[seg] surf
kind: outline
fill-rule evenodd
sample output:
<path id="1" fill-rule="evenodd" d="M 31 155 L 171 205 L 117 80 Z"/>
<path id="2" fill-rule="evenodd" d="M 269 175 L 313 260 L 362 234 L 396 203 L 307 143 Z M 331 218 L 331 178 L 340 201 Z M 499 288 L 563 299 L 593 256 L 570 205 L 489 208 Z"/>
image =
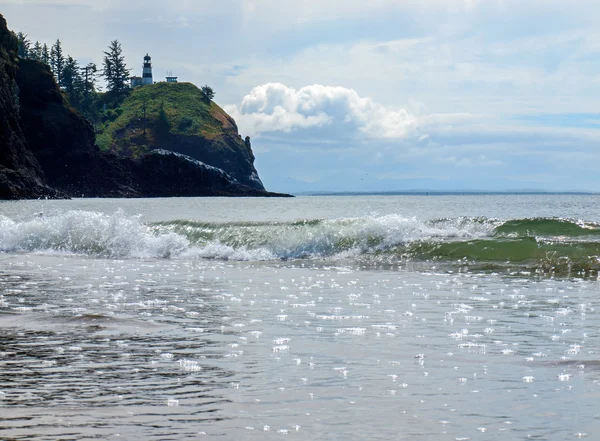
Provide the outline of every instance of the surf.
<path id="1" fill-rule="evenodd" d="M 119 210 L 111 214 L 88 211 L 72 210 L 44 215 L 37 215 L 18 221 L 0 215 L 0 251 L 4 253 L 54 253 L 82 255 L 99 258 L 211 259 L 247 261 L 335 259 L 394 262 L 407 261 L 465 264 L 494 268 L 521 266 L 547 272 L 561 272 L 563 267 L 571 271 L 598 271 L 600 267 L 600 224 L 578 219 L 547 218 L 499 219 L 480 217 L 465 217 L 422 220 L 397 214 L 331 219 L 306 219 L 287 222 L 205 222 L 183 219 L 154 223 L 144 223 L 141 216 L 130 216 Z"/>

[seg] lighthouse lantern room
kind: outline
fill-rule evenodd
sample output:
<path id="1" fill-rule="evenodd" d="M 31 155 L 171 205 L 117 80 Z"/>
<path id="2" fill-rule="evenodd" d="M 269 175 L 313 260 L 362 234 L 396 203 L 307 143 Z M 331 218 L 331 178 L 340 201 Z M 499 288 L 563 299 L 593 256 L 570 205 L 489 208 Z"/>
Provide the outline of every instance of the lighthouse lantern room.
<path id="1" fill-rule="evenodd" d="M 144 85 L 149 85 L 153 84 L 152 66 L 151 62 L 151 58 L 147 53 L 144 59 L 142 81 L 143 86 Z"/>

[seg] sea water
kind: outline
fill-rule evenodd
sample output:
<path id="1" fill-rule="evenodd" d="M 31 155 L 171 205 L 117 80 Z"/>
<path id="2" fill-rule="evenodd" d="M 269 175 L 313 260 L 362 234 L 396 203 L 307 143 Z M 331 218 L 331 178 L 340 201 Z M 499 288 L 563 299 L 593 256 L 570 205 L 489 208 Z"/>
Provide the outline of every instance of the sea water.
<path id="1" fill-rule="evenodd" d="M 167 440 L 195 439 L 402 440 L 557 440 L 600 437 L 600 280 L 600 196 L 509 195 L 474 196 L 299 197 L 292 199 L 224 199 L 218 198 L 1 202 L 0 207 L 0 439 L 120 439 Z"/>

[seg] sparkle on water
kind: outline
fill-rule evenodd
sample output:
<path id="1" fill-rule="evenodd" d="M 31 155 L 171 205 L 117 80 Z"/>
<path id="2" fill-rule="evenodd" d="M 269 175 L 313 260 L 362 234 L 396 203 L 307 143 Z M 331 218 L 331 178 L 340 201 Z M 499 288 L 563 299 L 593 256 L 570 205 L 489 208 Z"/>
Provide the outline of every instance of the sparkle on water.
<path id="1" fill-rule="evenodd" d="M 0 439 L 130 439 L 163 440 L 200 439 L 421 440 L 561 440 L 600 436 L 600 354 L 599 282 L 582 278 L 529 277 L 488 273 L 369 267 L 350 261 L 312 260 L 234 262 L 221 260 L 140 258 L 115 259 L 73 255 L 15 252 L 0 254 Z"/>

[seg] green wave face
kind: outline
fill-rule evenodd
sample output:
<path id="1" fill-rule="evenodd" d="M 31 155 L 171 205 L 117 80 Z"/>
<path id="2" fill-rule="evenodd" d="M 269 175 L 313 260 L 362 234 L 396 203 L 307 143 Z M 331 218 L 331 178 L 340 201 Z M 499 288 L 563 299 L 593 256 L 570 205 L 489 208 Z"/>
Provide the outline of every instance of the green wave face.
<path id="1" fill-rule="evenodd" d="M 528 236 L 532 237 L 539 236 L 548 236 L 555 237 L 560 236 L 569 237 L 598 236 L 600 239 L 600 225 L 593 223 L 586 223 L 581 221 L 549 218 L 535 218 L 531 219 L 519 219 L 506 221 L 495 229 L 495 236 L 523 237 Z"/>
<path id="2" fill-rule="evenodd" d="M 388 216 L 388 217 L 267 223 L 234 223 L 216 224 L 180 221 L 157 224 L 153 227 L 160 231 L 181 234 L 197 246 L 206 246 L 214 242 L 236 249 L 254 250 L 261 249 L 268 250 L 273 259 L 294 259 L 360 256 L 363 263 L 387 261 L 440 262 L 450 265 L 473 265 L 495 270 L 522 268 L 544 273 L 562 274 L 600 270 L 600 228 L 598 224 L 574 220 L 548 218 L 518 219 L 505 221 L 483 218 L 438 219 L 427 222 Z"/>
<path id="3" fill-rule="evenodd" d="M 441 263 L 452 266 L 463 265 L 497 270 L 523 268 L 545 273 L 566 275 L 600 270 L 600 224 L 578 220 L 543 218 L 502 220 L 479 217 L 446 218 L 427 221 L 395 215 L 334 219 L 310 219 L 291 222 L 246 222 L 216 223 L 179 220 L 145 225 L 138 216 L 130 217 L 121 212 L 110 215 L 94 212 L 70 211 L 17 222 L 0 215 L 0 252 L 53 252 L 81 254 L 104 258 L 163 258 L 245 260 L 249 261 L 266 260 L 341 259 L 376 265 L 382 263 L 400 264 L 408 261 L 437 266 Z"/>
<path id="4" fill-rule="evenodd" d="M 574 243 L 538 241 L 534 238 L 520 238 L 518 239 L 486 240 L 436 244 L 418 244 L 411 247 L 412 256 L 422 260 L 428 260 L 477 265 L 488 264 L 489 269 L 516 268 L 532 269 L 545 273 L 556 273 L 560 274 L 584 271 L 600 271 L 600 242 L 578 242 Z"/>
<path id="5" fill-rule="evenodd" d="M 421 243 L 415 244 L 409 247 L 411 256 L 423 259 L 429 259 L 455 261 L 461 260 L 466 261 L 489 262 L 523 262 L 542 257 L 544 253 L 533 238 L 521 238 L 519 239 L 491 239 L 455 242 L 433 243 Z"/>

